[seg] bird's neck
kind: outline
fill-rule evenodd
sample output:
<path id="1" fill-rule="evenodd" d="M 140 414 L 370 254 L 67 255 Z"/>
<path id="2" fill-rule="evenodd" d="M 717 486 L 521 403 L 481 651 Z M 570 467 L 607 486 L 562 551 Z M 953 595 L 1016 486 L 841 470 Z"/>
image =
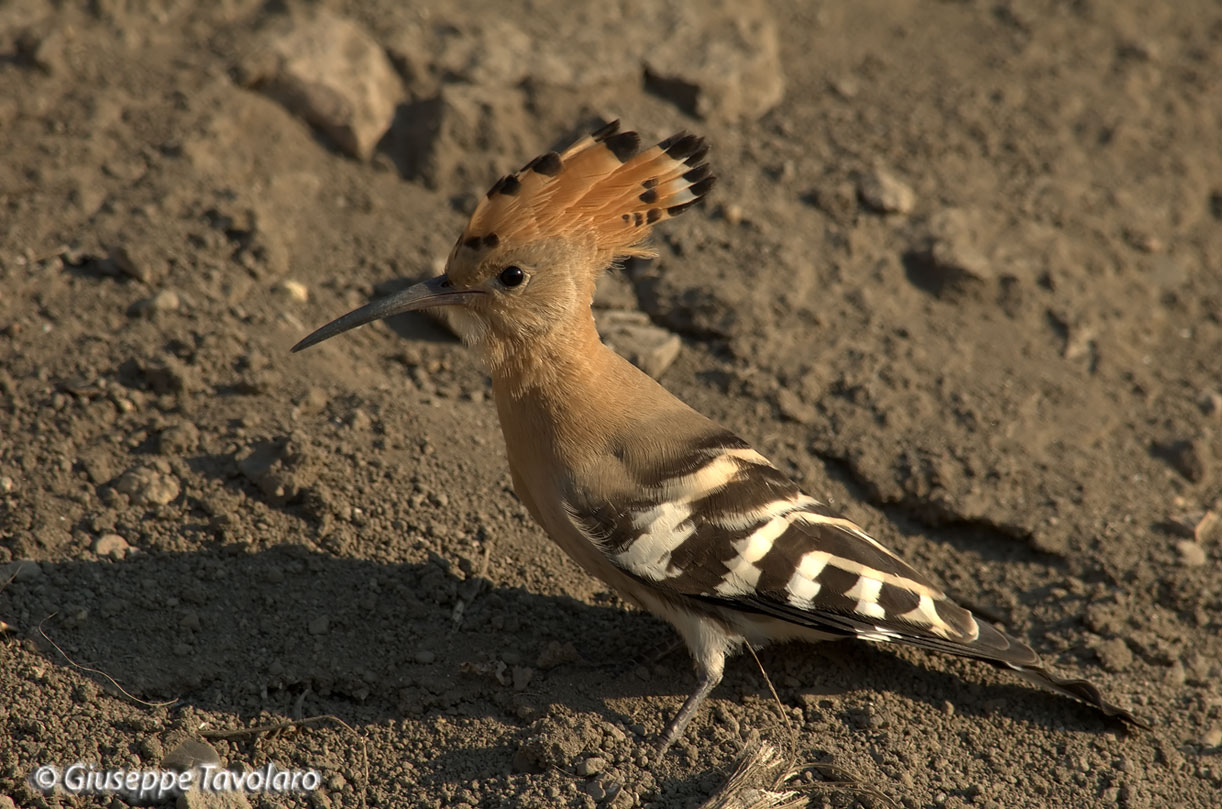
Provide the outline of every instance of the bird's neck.
<path id="1" fill-rule="evenodd" d="M 609 393 L 614 399 L 614 391 L 604 391 L 624 374 L 616 354 L 603 344 L 597 332 L 592 315 L 587 313 L 583 316 L 556 327 L 547 334 L 520 341 L 511 340 L 500 341 L 486 353 L 494 390 L 498 398 L 518 404 L 533 404 L 550 410 L 568 411 L 589 401 L 603 401 Z"/>
<path id="2" fill-rule="evenodd" d="M 497 346 L 498 356 L 489 358 L 493 391 L 511 459 L 516 456 L 533 455 L 546 446 L 548 454 L 563 456 L 605 443 L 606 438 L 626 428 L 634 412 L 639 412 L 638 399 L 652 388 L 652 381 L 602 343 L 590 313 L 554 329 L 547 335 L 522 345 L 504 344 Z"/>

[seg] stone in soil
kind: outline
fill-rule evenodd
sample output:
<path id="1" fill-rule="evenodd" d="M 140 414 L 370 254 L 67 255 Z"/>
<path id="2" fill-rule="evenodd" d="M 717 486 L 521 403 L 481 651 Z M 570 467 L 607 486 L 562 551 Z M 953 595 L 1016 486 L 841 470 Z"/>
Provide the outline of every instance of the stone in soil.
<path id="1" fill-rule="evenodd" d="M 658 378 L 677 359 L 681 346 L 681 340 L 677 335 L 653 324 L 645 313 L 620 310 L 603 310 L 596 312 L 596 322 L 604 342 L 615 351 L 654 378 Z"/>
<path id="2" fill-rule="evenodd" d="M 993 279 L 995 275 L 992 263 L 981 245 L 982 238 L 977 217 L 963 209 L 947 209 L 934 214 L 925 224 L 918 246 L 905 257 L 909 278 L 914 284 L 940 297 L 950 297 L 974 285 Z"/>
<path id="3" fill-rule="evenodd" d="M 133 504 L 143 506 L 165 505 L 177 498 L 180 492 L 180 486 L 175 477 L 167 471 L 138 465 L 126 471 L 115 484 L 116 491 L 127 495 Z"/>
<path id="4" fill-rule="evenodd" d="M 359 159 L 367 159 L 390 126 L 403 95 L 401 83 L 384 51 L 368 32 L 352 20 L 325 12 L 317 12 L 314 16 L 292 16 L 265 34 L 261 48 L 243 65 L 248 83 L 262 88 L 323 133 L 344 152 Z"/>
<path id="5" fill-rule="evenodd" d="M 117 559 L 123 559 L 132 549 L 131 545 L 120 535 L 111 533 L 101 536 L 94 542 L 93 549 L 98 556 L 110 556 Z"/>
<path id="6" fill-rule="evenodd" d="M 318 470 L 303 442 L 293 437 L 282 436 L 269 440 L 259 441 L 236 458 L 238 470 L 274 504 L 284 504 L 296 498 L 316 480 Z"/>
<path id="7" fill-rule="evenodd" d="M 667 33 L 667 41 L 645 52 L 646 82 L 650 89 L 691 115 L 730 121 L 759 119 L 783 99 L 785 85 L 776 24 L 765 3 L 725 0 L 705 3 L 674 6 L 675 19 Z"/>
<path id="8" fill-rule="evenodd" d="M 864 205 L 875 212 L 906 214 L 912 210 L 916 202 L 916 196 L 912 188 L 886 169 L 875 167 L 861 176 L 858 181 L 857 190 L 858 195 Z"/>

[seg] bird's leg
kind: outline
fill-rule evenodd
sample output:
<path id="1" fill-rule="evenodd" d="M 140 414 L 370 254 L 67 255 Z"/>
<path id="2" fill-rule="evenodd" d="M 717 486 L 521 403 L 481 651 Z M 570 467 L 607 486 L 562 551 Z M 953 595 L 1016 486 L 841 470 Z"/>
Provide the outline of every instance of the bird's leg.
<path id="1" fill-rule="evenodd" d="M 665 730 L 659 743 L 657 751 L 660 756 L 682 735 L 701 704 L 722 679 L 722 674 L 720 670 L 700 671 L 696 688 L 687 699 Z"/>

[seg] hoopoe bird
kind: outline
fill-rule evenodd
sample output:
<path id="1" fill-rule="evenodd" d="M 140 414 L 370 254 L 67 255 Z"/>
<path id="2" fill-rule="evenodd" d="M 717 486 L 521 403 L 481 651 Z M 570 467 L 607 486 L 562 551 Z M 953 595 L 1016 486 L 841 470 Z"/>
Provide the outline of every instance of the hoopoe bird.
<path id="1" fill-rule="evenodd" d="M 598 275 L 622 258 L 654 256 L 643 243 L 653 227 L 698 203 L 714 185 L 704 139 L 682 132 L 642 151 L 638 133 L 620 130 L 618 120 L 577 141 L 562 153 L 548 152 L 494 183 L 451 251 L 443 274 L 361 307 L 310 334 L 291 350 L 299 351 L 357 326 L 396 314 L 433 307 L 451 307 L 452 321 L 488 368 L 514 488 L 532 517 L 573 560 L 629 600 L 671 622 L 688 646 L 698 672 L 698 684 L 664 731 L 659 746 L 663 751 L 681 736 L 702 702 L 722 678 L 725 660 L 742 643 L 853 638 L 905 644 L 987 661 L 1134 725 L 1144 723 L 1105 700 L 1094 684 L 1053 675 L 1029 646 L 974 616 L 858 526 L 807 494 L 740 437 L 689 407 L 600 341 L 590 307 Z"/>

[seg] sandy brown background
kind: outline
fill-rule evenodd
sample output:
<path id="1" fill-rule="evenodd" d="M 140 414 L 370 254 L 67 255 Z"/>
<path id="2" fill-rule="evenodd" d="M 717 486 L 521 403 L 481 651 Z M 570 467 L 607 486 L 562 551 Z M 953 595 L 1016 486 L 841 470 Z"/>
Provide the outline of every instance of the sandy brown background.
<path id="1" fill-rule="evenodd" d="M 121 798 L 39 794 L 26 780 L 39 763 L 155 768 L 186 738 L 329 713 L 344 721 L 208 741 L 231 766 L 317 767 L 324 786 L 311 796 L 251 797 L 257 807 L 697 806 L 718 788 L 751 733 L 781 744 L 790 738 L 752 660 L 739 657 L 677 750 L 655 765 L 641 755 L 694 682 L 685 652 L 655 657 L 672 633 L 575 569 L 533 525 L 511 492 L 485 375 L 459 343 L 424 317 L 401 318 L 290 356 L 293 342 L 395 279 L 433 274 L 477 197 L 499 174 L 613 116 L 654 139 L 685 127 L 709 136 L 720 184 L 709 202 L 659 233 L 660 258 L 614 275 L 603 296 L 683 338 L 681 354 L 661 379 L 676 394 L 740 432 L 791 474 L 1053 660 L 1156 724 L 1152 733 L 1127 736 L 1089 710 L 974 663 L 857 643 L 763 651 L 804 760 L 839 764 L 903 807 L 1217 807 L 1222 801 L 1222 534 L 1209 523 L 1222 498 L 1222 89 L 1222 8 L 1215 2 L 801 2 L 702 4 L 519 2 L 55 2 L 9 0 L 0 10 L 0 621 L 0 806 L 128 806 Z M 394 122 L 368 159 L 354 159 L 261 80 L 260 54 L 317 5 L 359 27 L 394 68 Z M 812 806 L 886 805 L 835 790 L 812 796 Z"/>

